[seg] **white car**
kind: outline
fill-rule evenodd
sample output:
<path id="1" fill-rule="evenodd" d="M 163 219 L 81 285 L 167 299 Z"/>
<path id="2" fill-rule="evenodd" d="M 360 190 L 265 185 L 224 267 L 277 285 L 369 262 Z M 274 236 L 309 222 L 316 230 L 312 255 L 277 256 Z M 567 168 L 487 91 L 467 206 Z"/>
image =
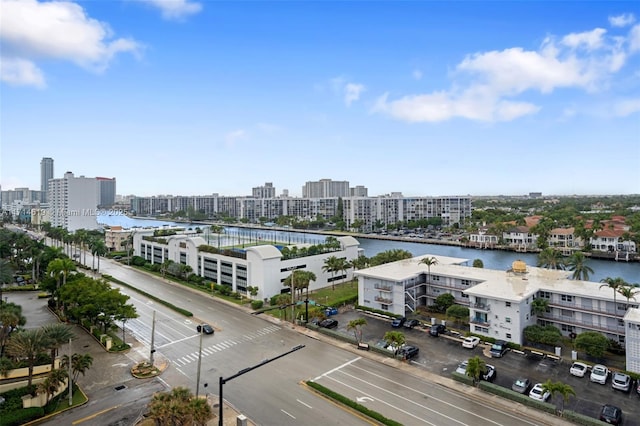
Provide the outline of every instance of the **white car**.
<path id="1" fill-rule="evenodd" d="M 609 374 L 609 370 L 605 365 L 597 364 L 592 367 L 590 378 L 590 382 L 595 382 L 601 384 L 606 384 Z"/>
<path id="2" fill-rule="evenodd" d="M 548 400 L 550 396 L 551 395 L 549 391 L 544 391 L 542 383 L 536 383 L 529 393 L 529 397 L 543 402 Z"/>
<path id="3" fill-rule="evenodd" d="M 463 340 L 462 345 L 464 348 L 468 348 L 472 349 L 476 347 L 479 344 L 480 340 L 478 337 L 474 336 L 471 336 L 467 337 Z"/>
<path id="4" fill-rule="evenodd" d="M 468 363 L 467 361 L 463 361 L 461 364 L 460 363 L 456 369 L 456 373 L 463 374 L 461 375 L 466 375 L 467 371 L 467 367 Z"/>
<path id="5" fill-rule="evenodd" d="M 570 370 L 570 374 L 577 377 L 584 377 L 584 376 L 588 369 L 587 365 L 581 362 L 574 362 L 571 367 Z"/>

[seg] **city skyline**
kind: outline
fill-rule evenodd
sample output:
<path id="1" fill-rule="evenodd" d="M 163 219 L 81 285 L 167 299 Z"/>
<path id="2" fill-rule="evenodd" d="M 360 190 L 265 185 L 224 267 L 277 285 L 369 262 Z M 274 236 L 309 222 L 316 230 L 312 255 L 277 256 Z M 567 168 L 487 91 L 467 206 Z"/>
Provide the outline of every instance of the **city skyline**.
<path id="1" fill-rule="evenodd" d="M 252 188 L 272 182 L 278 196 L 286 189 L 292 197 L 301 197 L 304 182 L 330 179 L 367 187 L 371 196 L 400 192 L 405 196 L 477 195 L 602 195 L 640 194 L 640 10 L 631 2 L 557 2 L 280 2 L 172 1 L 52 2 L 0 0 L 1 86 L 3 102 L 0 111 L 1 162 L 0 181 L 3 190 L 40 187 L 40 162 L 44 156 L 54 158 L 57 179 L 69 170 L 76 175 L 116 177 L 119 195 L 250 195 Z"/>

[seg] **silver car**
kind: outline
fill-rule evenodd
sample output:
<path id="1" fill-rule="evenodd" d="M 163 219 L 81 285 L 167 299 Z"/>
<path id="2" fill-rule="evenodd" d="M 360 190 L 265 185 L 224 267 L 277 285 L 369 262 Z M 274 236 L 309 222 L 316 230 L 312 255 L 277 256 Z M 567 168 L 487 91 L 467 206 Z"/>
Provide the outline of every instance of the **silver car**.
<path id="1" fill-rule="evenodd" d="M 612 389 L 617 390 L 625 392 L 629 392 L 631 387 L 631 377 L 625 373 L 615 372 L 612 376 Z"/>
<path id="2" fill-rule="evenodd" d="M 591 370 L 590 381 L 595 382 L 603 385 L 606 384 L 609 374 L 609 370 L 606 366 L 599 364 L 595 364 Z"/>

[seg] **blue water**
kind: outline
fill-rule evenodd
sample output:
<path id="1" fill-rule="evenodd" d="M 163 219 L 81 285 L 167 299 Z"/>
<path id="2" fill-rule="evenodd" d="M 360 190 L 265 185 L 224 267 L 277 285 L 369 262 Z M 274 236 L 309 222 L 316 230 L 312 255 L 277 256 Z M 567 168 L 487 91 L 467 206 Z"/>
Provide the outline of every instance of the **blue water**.
<path id="1" fill-rule="evenodd" d="M 428 255 L 438 255 L 469 259 L 471 264 L 474 259 L 481 259 L 485 268 L 490 269 L 505 270 L 510 268 L 513 261 L 518 259 L 535 266 L 537 262 L 537 255 L 530 253 L 521 253 L 493 250 L 482 250 L 452 246 L 439 245 L 410 242 L 357 238 L 366 256 L 371 257 L 386 250 L 397 249 L 407 250 L 415 256 Z M 262 230 L 233 227 L 225 227 L 225 236 L 230 240 L 235 239 L 246 241 L 269 241 L 292 244 L 309 243 L 318 243 L 324 241 L 325 236 L 300 232 L 276 230 Z M 590 274 L 589 281 L 598 282 L 607 277 L 619 277 L 630 283 L 640 283 L 640 262 L 621 262 L 593 259 L 589 259 L 587 265 L 593 269 L 594 273 Z M 208 232 L 208 225 L 178 223 L 151 219 L 135 219 L 122 215 L 112 215 L 110 216 L 99 216 L 98 222 L 107 225 L 119 225 L 125 228 L 142 227 L 177 226 L 194 229 L 198 227 Z"/>

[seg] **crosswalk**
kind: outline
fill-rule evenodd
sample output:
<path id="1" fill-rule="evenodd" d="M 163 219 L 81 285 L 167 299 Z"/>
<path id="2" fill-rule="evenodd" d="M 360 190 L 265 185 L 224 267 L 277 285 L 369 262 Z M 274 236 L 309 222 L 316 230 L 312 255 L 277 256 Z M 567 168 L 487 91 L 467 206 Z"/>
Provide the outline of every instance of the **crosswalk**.
<path id="1" fill-rule="evenodd" d="M 202 357 L 206 357 L 233 347 L 242 343 L 248 342 L 263 336 L 279 331 L 282 328 L 274 324 L 253 332 L 234 339 L 230 339 L 207 346 L 202 348 Z M 184 366 L 193 362 L 197 362 L 199 353 L 194 351 L 193 353 L 185 355 L 174 361 L 179 366 Z"/>

